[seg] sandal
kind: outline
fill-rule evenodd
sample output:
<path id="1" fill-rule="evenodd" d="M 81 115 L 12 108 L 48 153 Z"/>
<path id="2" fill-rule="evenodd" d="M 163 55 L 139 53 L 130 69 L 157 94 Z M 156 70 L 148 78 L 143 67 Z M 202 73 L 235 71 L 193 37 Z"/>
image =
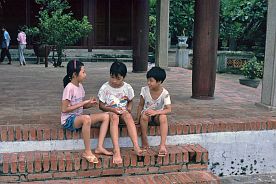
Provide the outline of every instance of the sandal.
<path id="1" fill-rule="evenodd" d="M 158 157 L 165 157 L 167 155 L 167 151 L 166 150 L 164 151 L 165 150 L 160 150 L 158 153 Z"/>
<path id="2" fill-rule="evenodd" d="M 146 152 L 150 149 L 152 148 L 149 146 L 145 146 L 141 148 L 143 152 Z"/>
<path id="3" fill-rule="evenodd" d="M 146 151 L 141 149 L 140 150 L 139 152 L 137 149 L 133 148 L 133 150 L 137 156 L 143 156 Z"/>
<path id="4" fill-rule="evenodd" d="M 88 161 L 90 163 L 98 164 L 97 163 L 99 162 L 96 156 L 92 154 L 93 155 L 88 155 L 82 154 L 82 157 Z"/>

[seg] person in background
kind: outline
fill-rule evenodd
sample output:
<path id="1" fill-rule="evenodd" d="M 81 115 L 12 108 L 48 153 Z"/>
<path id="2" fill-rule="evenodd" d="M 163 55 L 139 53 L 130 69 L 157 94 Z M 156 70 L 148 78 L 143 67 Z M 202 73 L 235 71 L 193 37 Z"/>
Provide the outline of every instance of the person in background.
<path id="1" fill-rule="evenodd" d="M 10 41 L 11 39 L 9 34 L 4 26 L 2 26 L 2 40 L 1 49 L 2 47 L 1 54 L 0 62 L 1 64 L 4 60 L 5 56 L 7 56 L 9 61 L 8 64 L 11 64 L 12 63 L 11 58 L 10 52 L 9 51 Z"/>
<path id="2" fill-rule="evenodd" d="M 26 65 L 26 63 L 24 55 L 24 51 L 26 47 L 27 42 L 26 41 L 26 34 L 22 31 L 24 30 L 19 29 L 19 32 L 17 37 L 18 45 L 18 50 L 19 58 L 20 66 L 25 65 Z"/>

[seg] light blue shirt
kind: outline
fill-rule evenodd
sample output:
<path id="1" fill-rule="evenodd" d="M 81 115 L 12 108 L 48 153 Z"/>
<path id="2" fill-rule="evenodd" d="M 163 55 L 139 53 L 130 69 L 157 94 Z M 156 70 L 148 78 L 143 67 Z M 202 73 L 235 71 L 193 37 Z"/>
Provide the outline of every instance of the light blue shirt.
<path id="1" fill-rule="evenodd" d="M 4 31 L 4 35 L 2 43 L 2 48 L 8 48 L 10 44 L 10 39 L 11 41 L 9 33 L 6 31 Z"/>

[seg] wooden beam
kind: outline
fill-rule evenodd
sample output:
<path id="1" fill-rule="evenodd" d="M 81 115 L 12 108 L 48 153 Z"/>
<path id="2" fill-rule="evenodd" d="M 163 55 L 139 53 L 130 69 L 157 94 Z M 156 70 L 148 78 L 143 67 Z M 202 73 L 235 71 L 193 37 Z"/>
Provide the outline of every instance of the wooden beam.
<path id="1" fill-rule="evenodd" d="M 192 98 L 203 99 L 208 99 L 213 98 L 214 94 L 216 77 L 217 49 L 218 45 L 219 15 L 219 10 L 220 4 L 219 0 L 195 0 L 195 17 L 194 36 L 193 59 L 192 82 Z"/>
<path id="2" fill-rule="evenodd" d="M 149 25 L 149 4 L 148 0 L 134 0 L 133 3 L 134 10 L 133 15 L 134 22 L 133 23 L 134 27 L 133 34 L 133 72 L 145 72 L 147 71 L 148 61 L 148 45 Z"/>

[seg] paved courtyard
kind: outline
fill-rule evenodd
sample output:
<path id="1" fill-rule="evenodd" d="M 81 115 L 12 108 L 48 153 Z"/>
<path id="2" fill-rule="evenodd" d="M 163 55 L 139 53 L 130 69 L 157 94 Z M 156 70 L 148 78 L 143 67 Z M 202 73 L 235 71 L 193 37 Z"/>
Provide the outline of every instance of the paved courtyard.
<path id="1" fill-rule="evenodd" d="M 18 63 L 14 62 L 11 66 L 4 63 L 0 65 L 0 99 L 1 103 L 0 108 L 0 125 L 31 124 L 59 124 L 60 120 L 60 105 L 63 87 L 62 79 L 66 73 L 66 67 L 60 68 L 55 68 L 50 65 L 47 69 L 43 64 L 38 65 L 34 64 L 29 64 L 20 68 Z M 229 121 L 242 121 L 252 117 L 264 117 L 268 118 L 274 116 L 275 112 L 264 109 L 255 105 L 256 102 L 260 102 L 261 94 L 261 85 L 256 89 L 244 86 L 239 84 L 238 79 L 242 76 L 226 74 L 217 74 L 216 82 L 215 97 L 213 100 L 198 100 L 191 98 L 192 92 L 192 71 L 176 67 L 171 67 L 167 73 L 167 78 L 163 85 L 167 88 L 171 95 L 173 111 L 170 117 L 170 122 L 181 121 L 213 121 L 225 119 Z M 109 68 L 112 63 L 85 63 L 85 67 L 88 75 L 84 85 L 86 92 L 86 97 L 96 96 L 100 87 L 109 77 Z M 133 113 L 134 115 L 138 104 L 140 90 L 142 86 L 146 85 L 146 80 L 145 73 L 132 73 L 132 64 L 127 62 L 128 72 L 125 81 L 129 83 L 133 86 L 135 92 L 134 107 Z M 97 108 L 86 110 L 89 113 L 99 111 Z"/>
<path id="2" fill-rule="evenodd" d="M 217 74 L 215 96 L 214 100 L 197 100 L 191 98 L 192 92 L 192 71 L 176 67 L 171 67 L 167 72 L 167 78 L 163 85 L 167 88 L 171 95 L 173 111 L 169 118 L 170 123 L 179 122 L 186 122 L 193 123 L 199 122 L 203 124 L 206 122 L 245 122 L 254 119 L 268 119 L 275 116 L 275 111 L 269 111 L 263 108 L 257 106 L 254 104 L 260 102 L 261 96 L 261 85 L 256 89 L 247 87 L 239 84 L 238 79 L 242 76 L 226 74 Z M 60 125 L 60 106 L 63 87 L 62 79 L 66 73 L 66 68 L 55 68 L 50 65 L 47 69 L 43 65 L 29 64 L 23 67 L 19 67 L 19 64 L 14 62 L 11 66 L 5 63 L 0 65 L 0 125 L 36 125 L 40 124 L 49 125 Z M 109 68 L 112 63 L 85 63 L 85 67 L 88 75 L 84 84 L 87 98 L 91 96 L 96 96 L 100 87 L 109 77 Z M 275 183 L 275 172 L 268 174 L 260 174 L 245 176 L 232 176 L 220 178 L 222 183 Z M 145 73 L 131 73 L 132 67 L 131 63 L 127 63 L 129 73 L 127 74 L 126 81 L 133 86 L 135 93 L 133 113 L 135 117 L 135 112 L 138 104 L 140 88 L 146 84 L 146 80 Z M 97 108 L 86 110 L 86 113 L 91 113 L 99 111 Z M 63 179 L 62 182 L 67 182 Z"/>

